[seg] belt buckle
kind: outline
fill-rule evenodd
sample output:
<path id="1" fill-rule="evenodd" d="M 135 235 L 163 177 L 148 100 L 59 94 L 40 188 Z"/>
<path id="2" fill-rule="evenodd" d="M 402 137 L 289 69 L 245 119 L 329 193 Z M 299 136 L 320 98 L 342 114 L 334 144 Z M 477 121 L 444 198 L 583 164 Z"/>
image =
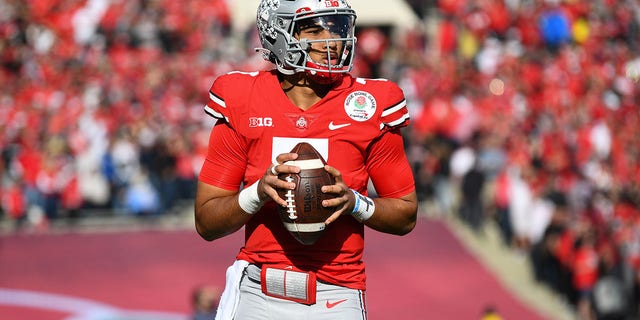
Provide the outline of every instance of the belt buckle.
<path id="1" fill-rule="evenodd" d="M 261 271 L 261 286 L 263 294 L 273 297 L 288 300 L 304 304 L 311 305 L 316 303 L 316 277 L 315 273 L 311 272 L 295 271 L 291 269 L 286 269 L 265 265 L 263 265 Z"/>

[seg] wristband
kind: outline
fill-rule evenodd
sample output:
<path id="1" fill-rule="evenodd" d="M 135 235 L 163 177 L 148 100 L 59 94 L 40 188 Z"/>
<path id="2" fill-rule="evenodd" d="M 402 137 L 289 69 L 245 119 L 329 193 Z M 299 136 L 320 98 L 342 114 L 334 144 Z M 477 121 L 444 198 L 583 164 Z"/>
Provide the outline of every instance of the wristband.
<path id="1" fill-rule="evenodd" d="M 238 198 L 239 206 L 247 213 L 252 215 L 258 211 L 262 207 L 263 203 L 259 198 L 258 193 L 258 187 L 259 181 L 258 181 L 248 187 L 243 189 L 239 194 Z"/>
<path id="2" fill-rule="evenodd" d="M 354 194 L 356 202 L 353 210 L 351 214 L 354 218 L 360 222 L 363 222 L 369 219 L 373 214 L 375 210 L 375 205 L 372 199 L 359 193 L 351 188 L 351 190 Z"/>

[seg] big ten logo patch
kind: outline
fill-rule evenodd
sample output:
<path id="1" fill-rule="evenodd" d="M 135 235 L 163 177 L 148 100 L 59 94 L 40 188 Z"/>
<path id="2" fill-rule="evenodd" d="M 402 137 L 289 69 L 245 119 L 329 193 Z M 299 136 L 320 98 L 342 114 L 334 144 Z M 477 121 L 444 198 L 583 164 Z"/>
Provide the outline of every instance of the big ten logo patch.
<path id="1" fill-rule="evenodd" d="M 269 117 L 250 117 L 249 120 L 249 127 L 273 127 L 273 119 Z"/>

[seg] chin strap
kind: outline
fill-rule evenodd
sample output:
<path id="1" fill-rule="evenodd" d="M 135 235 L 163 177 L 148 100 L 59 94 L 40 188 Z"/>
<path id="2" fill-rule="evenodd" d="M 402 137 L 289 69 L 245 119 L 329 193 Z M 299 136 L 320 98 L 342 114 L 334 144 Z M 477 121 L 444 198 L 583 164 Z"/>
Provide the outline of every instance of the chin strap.
<path id="1" fill-rule="evenodd" d="M 276 63 L 276 67 L 279 72 L 285 75 L 292 75 L 298 72 L 302 72 L 293 69 L 287 68 L 283 66 L 279 63 Z"/>

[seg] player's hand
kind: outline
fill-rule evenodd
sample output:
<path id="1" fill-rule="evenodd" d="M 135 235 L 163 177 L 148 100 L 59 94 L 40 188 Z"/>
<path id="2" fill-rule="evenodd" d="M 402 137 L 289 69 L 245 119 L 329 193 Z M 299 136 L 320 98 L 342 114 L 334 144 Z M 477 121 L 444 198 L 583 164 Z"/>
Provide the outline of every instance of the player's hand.
<path id="1" fill-rule="evenodd" d="M 299 154 L 293 153 L 284 153 L 277 156 L 276 159 L 277 163 L 271 165 L 265 172 L 265 173 L 259 182 L 258 191 L 259 198 L 264 201 L 270 199 L 274 201 L 279 205 L 284 207 L 287 205 L 286 201 L 279 196 L 277 191 L 278 189 L 293 190 L 295 187 L 295 183 L 281 180 L 278 177 L 279 174 L 294 173 L 300 173 L 300 167 L 282 164 L 288 161 L 297 159 Z"/>
<path id="2" fill-rule="evenodd" d="M 337 219 L 343 214 L 350 214 L 355 205 L 355 198 L 353 192 L 351 192 L 349 187 L 344 183 L 341 172 L 335 168 L 329 165 L 325 165 L 325 170 L 334 176 L 336 183 L 333 185 L 327 185 L 322 187 L 322 192 L 334 195 L 335 198 L 323 201 L 322 204 L 325 207 L 335 207 L 336 211 L 329 217 L 325 220 L 325 224 L 328 225 Z"/>

